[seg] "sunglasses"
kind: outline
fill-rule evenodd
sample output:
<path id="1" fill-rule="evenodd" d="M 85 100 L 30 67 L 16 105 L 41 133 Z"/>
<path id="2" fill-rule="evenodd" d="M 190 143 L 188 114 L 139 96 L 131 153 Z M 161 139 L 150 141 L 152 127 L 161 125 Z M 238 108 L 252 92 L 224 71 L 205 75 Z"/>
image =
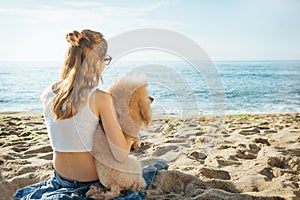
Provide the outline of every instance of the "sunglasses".
<path id="1" fill-rule="evenodd" d="M 106 58 L 104 58 L 105 65 L 109 65 L 112 59 L 112 57 L 108 55 L 107 54 Z"/>

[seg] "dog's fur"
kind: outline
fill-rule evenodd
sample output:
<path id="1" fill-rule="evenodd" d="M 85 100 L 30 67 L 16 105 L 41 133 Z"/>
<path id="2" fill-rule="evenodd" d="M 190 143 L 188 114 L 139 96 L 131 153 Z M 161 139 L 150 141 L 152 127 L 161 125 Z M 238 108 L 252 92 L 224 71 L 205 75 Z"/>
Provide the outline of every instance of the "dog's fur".
<path id="1" fill-rule="evenodd" d="M 95 158 L 95 162 L 99 179 L 102 185 L 103 185 L 111 191 L 107 191 L 103 188 L 95 186 L 91 186 L 87 194 L 95 199 L 111 199 L 119 196 L 121 190 L 142 190 L 147 186 L 142 176 L 142 169 L 140 164 L 136 157 L 130 154 L 125 161 L 121 163 L 114 159 L 109 147 L 108 142 L 105 136 L 103 129 L 99 127 L 99 130 L 96 132 L 94 140 L 93 153 Z M 143 78 L 138 79 L 131 77 L 131 79 L 124 77 L 118 81 L 109 91 L 112 95 L 117 117 L 125 137 L 130 137 L 137 138 L 142 124 L 148 125 L 151 120 L 151 112 L 150 105 L 153 99 L 148 97 L 147 86 L 147 81 Z"/>

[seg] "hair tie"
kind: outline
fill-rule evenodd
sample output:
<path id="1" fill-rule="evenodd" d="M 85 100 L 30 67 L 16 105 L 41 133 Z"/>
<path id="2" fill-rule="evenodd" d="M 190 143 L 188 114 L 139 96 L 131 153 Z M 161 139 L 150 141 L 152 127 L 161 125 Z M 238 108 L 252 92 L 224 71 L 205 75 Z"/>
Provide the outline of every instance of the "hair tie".
<path id="1" fill-rule="evenodd" d="M 81 33 L 78 31 L 74 30 L 74 31 L 67 34 L 66 36 L 66 40 L 73 46 L 77 47 L 81 44 L 79 44 L 81 39 L 82 39 L 82 33 Z"/>

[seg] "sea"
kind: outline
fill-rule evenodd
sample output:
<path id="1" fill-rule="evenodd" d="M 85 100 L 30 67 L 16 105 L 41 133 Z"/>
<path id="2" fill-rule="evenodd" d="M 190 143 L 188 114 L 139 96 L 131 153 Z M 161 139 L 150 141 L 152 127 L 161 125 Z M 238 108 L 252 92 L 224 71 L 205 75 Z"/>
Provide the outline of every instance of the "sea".
<path id="1" fill-rule="evenodd" d="M 125 61 L 115 62 L 105 68 L 103 75 L 103 83 L 98 84 L 99 89 L 107 90 L 119 76 L 132 74 L 133 78 L 142 74 L 147 77 L 149 94 L 155 99 L 152 104 L 153 114 L 180 115 L 196 114 L 200 115 L 219 114 L 251 114 L 274 113 L 283 113 L 300 112 L 300 60 L 278 60 L 222 61 L 213 61 L 208 65 L 199 66 L 193 63 L 181 60 L 174 61 L 163 61 L 159 62 L 143 61 Z M 57 61 L 0 61 L 0 112 L 17 111 L 31 111 L 42 112 L 42 107 L 40 101 L 40 97 L 44 89 L 59 80 L 62 63 Z"/>

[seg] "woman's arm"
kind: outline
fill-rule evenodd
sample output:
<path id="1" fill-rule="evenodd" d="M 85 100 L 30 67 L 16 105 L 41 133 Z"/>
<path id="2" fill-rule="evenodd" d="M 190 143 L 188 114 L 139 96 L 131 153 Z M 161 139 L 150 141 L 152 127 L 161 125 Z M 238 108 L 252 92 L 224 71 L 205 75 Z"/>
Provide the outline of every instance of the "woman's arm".
<path id="1" fill-rule="evenodd" d="M 96 94 L 95 103 L 97 111 L 102 122 L 105 134 L 114 157 L 117 161 L 122 162 L 128 157 L 132 143 L 132 139 L 128 137 L 125 137 L 119 124 L 115 111 L 111 95 L 107 93 L 96 90 Z"/>

